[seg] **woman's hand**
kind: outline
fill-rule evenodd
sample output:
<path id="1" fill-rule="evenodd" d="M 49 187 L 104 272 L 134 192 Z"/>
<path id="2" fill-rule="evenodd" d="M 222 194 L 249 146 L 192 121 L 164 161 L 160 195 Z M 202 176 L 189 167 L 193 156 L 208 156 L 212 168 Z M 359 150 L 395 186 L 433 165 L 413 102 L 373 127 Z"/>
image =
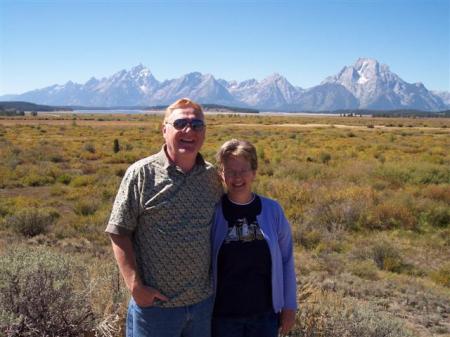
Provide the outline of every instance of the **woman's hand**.
<path id="1" fill-rule="evenodd" d="M 285 335 L 291 330 L 294 325 L 295 321 L 295 314 L 296 314 L 295 310 L 291 309 L 282 309 L 280 317 L 280 325 L 279 332 L 281 335 Z"/>

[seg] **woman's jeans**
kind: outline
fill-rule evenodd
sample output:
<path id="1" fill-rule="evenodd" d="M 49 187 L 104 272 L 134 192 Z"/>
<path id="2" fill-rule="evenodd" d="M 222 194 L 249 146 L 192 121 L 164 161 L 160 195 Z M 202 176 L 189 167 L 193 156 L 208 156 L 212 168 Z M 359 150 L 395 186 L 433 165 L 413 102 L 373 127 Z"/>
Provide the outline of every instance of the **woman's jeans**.
<path id="1" fill-rule="evenodd" d="M 187 306 L 171 308 L 152 307 L 142 308 L 137 305 L 132 298 L 129 303 L 126 327 L 126 337 L 211 337 L 211 318 L 213 306 L 213 296 L 201 302 Z"/>
<path id="2" fill-rule="evenodd" d="M 214 317 L 212 321 L 212 337 L 274 337 L 278 336 L 279 320 L 279 314 L 271 312 L 267 313 L 261 314 L 243 318 Z"/>

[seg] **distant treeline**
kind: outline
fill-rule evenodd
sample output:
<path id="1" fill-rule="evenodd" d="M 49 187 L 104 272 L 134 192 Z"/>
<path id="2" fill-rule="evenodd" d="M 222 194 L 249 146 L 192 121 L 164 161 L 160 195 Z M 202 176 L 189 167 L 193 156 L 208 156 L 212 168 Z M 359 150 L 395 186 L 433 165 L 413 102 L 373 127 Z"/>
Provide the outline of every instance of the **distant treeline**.
<path id="1" fill-rule="evenodd" d="M 69 106 L 64 106 L 72 110 L 87 110 L 91 111 L 98 110 L 105 111 L 112 110 L 110 111 L 117 110 L 147 110 L 151 108 L 147 106 L 120 106 L 104 107 L 96 106 L 98 107 L 90 106 L 80 106 L 73 105 Z"/>
<path id="2" fill-rule="evenodd" d="M 229 106 L 214 104 L 202 104 L 202 106 L 206 111 L 211 110 L 228 111 L 244 113 L 259 113 L 259 110 L 250 108 L 238 107 Z"/>
<path id="3" fill-rule="evenodd" d="M 143 110 L 164 111 L 168 105 L 144 106 L 125 106 L 103 107 L 69 106 L 50 106 L 18 101 L 0 102 L 0 115 L 7 116 L 17 116 L 24 115 L 26 111 L 34 112 L 43 111 L 47 112 L 52 111 L 94 110 Z M 298 111 L 300 112 L 317 114 L 318 113 L 328 114 L 326 113 L 338 114 L 342 116 L 355 116 L 370 115 L 376 117 L 441 117 L 450 118 L 450 110 L 438 111 L 425 111 L 409 109 L 387 110 L 349 109 L 347 110 L 319 111 Z M 256 109 L 215 104 L 201 104 L 206 111 L 245 113 L 258 113 L 261 111 Z"/>
<path id="4" fill-rule="evenodd" d="M 238 107 L 230 106 L 215 104 L 201 104 L 204 110 L 207 111 L 233 112 L 240 113 L 259 113 L 259 110 L 250 108 Z M 141 107 L 138 109 L 147 110 L 160 110 L 164 111 L 168 106 L 169 105 L 155 105 L 157 106 Z"/>
<path id="5" fill-rule="evenodd" d="M 2 107 L 0 107 L 0 116 L 24 116 L 25 114 L 25 112 L 21 110 L 11 109 L 5 109 Z"/>
<path id="6" fill-rule="evenodd" d="M 430 111 L 425 111 L 409 109 L 389 110 L 373 110 L 360 109 L 356 110 L 340 110 L 332 111 L 332 113 L 339 114 L 345 116 L 350 116 L 371 115 L 375 117 L 443 117 L 450 118 L 450 110 L 440 111 L 436 112 Z"/>
<path id="7" fill-rule="evenodd" d="M 97 107 L 75 106 L 69 106 L 68 108 L 75 110 L 143 110 L 160 111 L 164 111 L 169 105 L 156 105 L 154 106 L 125 106 L 103 107 Z M 230 106 L 215 104 L 201 104 L 205 111 L 221 111 L 225 112 L 248 113 L 259 113 L 258 109 L 239 107 Z"/>
<path id="8" fill-rule="evenodd" d="M 72 108 L 54 106 L 42 105 L 27 102 L 19 101 L 7 101 L 3 102 L 0 102 L 0 115 L 7 116 L 24 116 L 26 111 L 35 112 L 42 111 L 46 112 L 55 111 L 72 111 Z"/>

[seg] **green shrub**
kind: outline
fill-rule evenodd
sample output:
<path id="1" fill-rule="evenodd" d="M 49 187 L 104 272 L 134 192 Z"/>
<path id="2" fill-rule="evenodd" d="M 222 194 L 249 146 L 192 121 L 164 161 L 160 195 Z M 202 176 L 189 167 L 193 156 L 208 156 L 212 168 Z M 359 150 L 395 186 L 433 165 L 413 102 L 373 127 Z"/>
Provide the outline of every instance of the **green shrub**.
<path id="1" fill-rule="evenodd" d="M 80 267 L 74 265 L 60 254 L 53 253 L 45 248 L 38 248 L 31 250 L 25 247 L 15 249 L 0 257 L 0 317 L 0 333 L 6 337 L 39 336 L 77 337 L 85 336 L 87 332 L 92 331 L 95 325 L 95 318 L 89 302 L 89 288 L 85 285 L 76 290 L 75 281 L 82 282 L 85 271 Z"/>
<path id="2" fill-rule="evenodd" d="M 0 217 L 4 217 L 9 214 L 11 213 L 11 202 L 5 198 L 0 198 Z M 1 220 L 0 223 L 1 225 Z"/>
<path id="3" fill-rule="evenodd" d="M 420 184 L 450 184 L 450 169 L 447 168 L 440 165 L 425 163 L 421 163 L 423 164 L 418 164 L 414 167 L 410 168 L 413 182 Z"/>
<path id="4" fill-rule="evenodd" d="M 114 192 L 106 189 L 102 191 L 102 200 L 110 203 L 114 200 L 112 199 L 115 195 L 115 190 Z"/>
<path id="5" fill-rule="evenodd" d="M 91 175 L 96 173 L 98 168 L 96 165 L 94 165 L 87 163 L 83 163 L 83 165 L 81 165 L 81 170 L 84 175 Z"/>
<path id="6" fill-rule="evenodd" d="M 436 283 L 445 287 L 450 288 L 450 264 L 446 264 L 437 270 L 430 273 L 430 278 Z"/>
<path id="7" fill-rule="evenodd" d="M 82 175 L 84 176 L 77 176 L 72 179 L 70 185 L 74 187 L 81 187 L 90 185 L 94 185 L 95 181 L 95 177 L 86 175 Z"/>
<path id="8" fill-rule="evenodd" d="M 299 304 L 299 311 L 296 317 L 296 324 L 293 330 L 289 335 L 295 337 L 335 337 L 339 336 L 352 337 L 412 337 L 415 335 L 401 324 L 399 320 L 387 314 L 376 311 L 367 305 L 362 304 L 355 300 L 347 299 L 342 299 L 331 293 L 326 293 L 322 295 L 311 296 L 310 300 L 304 302 Z"/>
<path id="9" fill-rule="evenodd" d="M 60 163 L 64 161 L 64 159 L 62 155 L 57 153 L 52 153 L 54 154 L 50 154 L 49 159 L 51 162 L 56 163 Z"/>
<path id="10" fill-rule="evenodd" d="M 84 143 L 83 149 L 88 152 L 93 153 L 97 152 L 96 151 L 96 150 L 95 146 L 91 143 L 86 143 L 85 145 Z"/>
<path id="11" fill-rule="evenodd" d="M 343 230 L 354 230 L 358 229 L 361 223 L 365 223 L 365 215 L 368 201 L 361 195 L 358 200 L 355 196 L 347 196 L 343 197 L 334 195 L 317 194 L 315 202 L 305 213 L 309 227 L 313 227 L 313 226 L 332 233 Z"/>
<path id="12" fill-rule="evenodd" d="M 305 230 L 301 231 L 295 232 L 294 236 L 295 240 L 301 244 L 303 246 L 308 249 L 313 249 L 320 243 L 322 236 L 322 234 L 317 230 Z"/>
<path id="13" fill-rule="evenodd" d="M 66 185 L 70 184 L 70 183 L 72 179 L 72 178 L 69 174 L 65 173 L 61 175 L 57 178 L 57 181 L 61 183 Z"/>
<path id="14" fill-rule="evenodd" d="M 448 203 L 450 203 L 450 185 L 427 185 L 422 191 L 423 195 L 433 200 L 442 201 Z"/>
<path id="15" fill-rule="evenodd" d="M 379 269 L 394 272 L 400 272 L 404 264 L 401 257 L 400 253 L 394 246 L 387 242 L 384 241 L 377 243 L 373 246 L 371 251 L 373 260 Z"/>
<path id="16" fill-rule="evenodd" d="M 395 204 L 392 202 L 387 202 L 376 206 L 371 212 L 371 216 L 368 217 L 366 224 L 367 228 L 384 230 L 396 228 L 413 229 L 417 229 L 418 221 L 412 212 L 408 207 L 401 204 Z"/>
<path id="17" fill-rule="evenodd" d="M 40 234 L 44 234 L 48 232 L 49 227 L 54 224 L 55 219 L 60 215 L 54 211 L 43 210 L 36 208 L 30 208 L 28 209 L 23 209 L 19 211 L 13 215 L 6 217 L 5 222 L 6 227 L 11 228 L 13 231 L 26 237 L 32 237 Z"/>
<path id="18" fill-rule="evenodd" d="M 26 186 L 41 186 L 53 183 L 55 181 L 52 177 L 32 172 L 29 173 L 29 174 L 22 178 L 21 182 Z"/>
<path id="19" fill-rule="evenodd" d="M 115 174 L 116 176 L 121 178 L 125 175 L 126 169 L 127 168 L 116 168 L 115 170 Z"/>
<path id="20" fill-rule="evenodd" d="M 435 227 L 439 227 L 444 228 L 449 226 L 450 222 L 450 207 L 448 206 L 443 205 L 439 205 L 430 209 L 427 213 L 427 222 L 431 225 Z"/>
<path id="21" fill-rule="evenodd" d="M 350 269 L 351 273 L 363 279 L 370 280 L 377 280 L 379 279 L 377 266 L 373 260 L 365 260 L 361 261 L 358 261 L 354 263 L 350 266 Z"/>
<path id="22" fill-rule="evenodd" d="M 409 170 L 403 167 L 399 166 L 395 164 L 387 164 L 377 168 L 375 172 L 376 176 L 383 180 L 388 182 L 395 187 L 404 185 L 406 183 L 411 180 L 411 174 Z"/>
<path id="23" fill-rule="evenodd" d="M 331 159 L 331 155 L 328 153 L 322 152 L 321 154 L 320 152 L 319 158 L 320 162 L 322 162 L 324 164 L 328 164 L 328 163 Z"/>
<path id="24" fill-rule="evenodd" d="M 386 160 L 384 155 L 381 153 L 376 153 L 374 156 L 379 162 L 383 164 Z"/>
<path id="25" fill-rule="evenodd" d="M 91 215 L 95 213 L 99 207 L 99 205 L 97 201 L 93 200 L 80 200 L 75 203 L 74 208 L 74 212 L 78 215 L 86 216 Z"/>

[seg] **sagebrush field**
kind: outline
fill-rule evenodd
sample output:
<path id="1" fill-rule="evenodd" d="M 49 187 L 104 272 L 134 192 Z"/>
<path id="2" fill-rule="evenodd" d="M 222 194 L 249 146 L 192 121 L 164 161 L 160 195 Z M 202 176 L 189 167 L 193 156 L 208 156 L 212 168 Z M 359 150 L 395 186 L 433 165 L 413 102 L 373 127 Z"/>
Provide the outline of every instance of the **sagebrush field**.
<path id="1" fill-rule="evenodd" d="M 201 154 L 209 161 L 214 162 L 214 154 L 221 144 L 232 137 L 252 141 L 257 148 L 260 166 L 255 186 L 257 192 L 279 200 L 291 222 L 295 243 L 299 308 L 296 327 L 290 336 L 319 337 L 344 336 L 355 337 L 450 336 L 450 120 L 428 118 L 310 117 L 241 115 L 207 115 L 207 138 Z M 158 151 L 162 147 L 161 115 L 39 115 L 35 117 L 2 118 L 0 123 L 0 334 L 7 336 L 41 336 L 51 330 L 55 336 L 121 336 L 128 295 L 113 260 L 108 238 L 104 231 L 119 183 L 127 167 L 135 161 Z"/>

